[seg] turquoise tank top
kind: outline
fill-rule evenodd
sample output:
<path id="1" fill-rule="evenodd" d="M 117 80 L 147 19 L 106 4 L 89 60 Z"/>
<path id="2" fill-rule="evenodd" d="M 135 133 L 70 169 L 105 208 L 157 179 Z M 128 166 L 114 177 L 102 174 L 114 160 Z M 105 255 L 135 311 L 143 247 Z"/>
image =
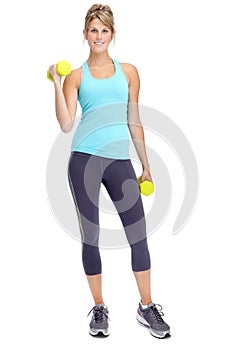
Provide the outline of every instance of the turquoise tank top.
<path id="1" fill-rule="evenodd" d="M 127 120 L 128 104 L 128 83 L 124 73 L 119 63 L 113 59 L 115 70 L 114 75 L 108 78 L 102 79 L 94 78 L 90 73 L 87 60 L 83 65 L 83 76 L 78 95 L 78 100 L 82 109 L 82 116 L 72 140 L 71 151 L 83 152 L 108 158 L 119 159 L 129 159 L 129 132 Z"/>

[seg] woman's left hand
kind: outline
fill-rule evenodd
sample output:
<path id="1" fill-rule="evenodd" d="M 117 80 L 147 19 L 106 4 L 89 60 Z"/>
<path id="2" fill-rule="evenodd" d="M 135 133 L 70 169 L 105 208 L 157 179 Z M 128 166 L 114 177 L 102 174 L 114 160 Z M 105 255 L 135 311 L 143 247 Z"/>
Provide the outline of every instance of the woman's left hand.
<path id="1" fill-rule="evenodd" d="M 148 169 L 144 169 L 142 173 L 140 182 L 143 182 L 147 180 L 148 181 L 153 182 L 150 171 Z"/>

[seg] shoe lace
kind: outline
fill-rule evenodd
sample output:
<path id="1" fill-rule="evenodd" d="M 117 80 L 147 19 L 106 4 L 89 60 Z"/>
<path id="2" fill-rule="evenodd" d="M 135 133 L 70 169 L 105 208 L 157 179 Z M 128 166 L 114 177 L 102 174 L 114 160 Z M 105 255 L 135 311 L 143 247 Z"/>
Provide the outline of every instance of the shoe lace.
<path id="1" fill-rule="evenodd" d="M 162 306 L 158 304 L 153 304 L 155 305 L 150 308 L 152 309 L 154 318 L 159 322 L 164 323 L 163 318 L 161 318 L 165 315 L 164 314 L 162 310 Z"/>
<path id="2" fill-rule="evenodd" d="M 103 307 L 94 306 L 90 311 L 87 316 L 88 317 L 91 313 L 92 311 L 93 313 L 93 315 L 96 323 L 102 323 L 104 321 L 104 317 L 107 317 L 105 318 L 109 319 L 108 314 L 104 311 L 104 307 L 102 306 Z"/>

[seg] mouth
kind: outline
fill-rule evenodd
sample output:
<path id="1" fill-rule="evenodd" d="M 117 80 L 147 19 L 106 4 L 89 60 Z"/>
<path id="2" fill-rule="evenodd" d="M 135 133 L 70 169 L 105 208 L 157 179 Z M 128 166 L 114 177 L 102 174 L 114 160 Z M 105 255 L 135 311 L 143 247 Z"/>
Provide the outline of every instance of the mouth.
<path id="1" fill-rule="evenodd" d="M 94 42 L 95 45 L 102 46 L 104 43 L 105 42 Z"/>

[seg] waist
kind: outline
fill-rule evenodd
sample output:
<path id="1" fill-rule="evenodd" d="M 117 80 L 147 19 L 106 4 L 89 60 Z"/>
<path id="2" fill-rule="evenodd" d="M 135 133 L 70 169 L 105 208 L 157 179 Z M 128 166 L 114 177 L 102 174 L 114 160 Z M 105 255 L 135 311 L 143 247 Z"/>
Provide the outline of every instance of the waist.
<path id="1" fill-rule="evenodd" d="M 96 103 L 92 102 L 88 102 L 88 103 L 83 105 L 82 108 L 82 116 L 83 120 L 90 118 L 94 120 L 96 119 L 101 122 L 104 123 L 112 121 L 125 121 L 127 120 L 128 110 L 128 102 L 122 102 L 104 103 L 101 101 L 97 100 Z"/>
<path id="2" fill-rule="evenodd" d="M 88 128 L 84 127 L 83 123 L 80 123 L 74 135 L 72 142 L 72 151 L 77 151 L 96 155 L 108 158 L 121 159 L 129 159 L 129 131 L 127 125 L 112 125 L 104 127 L 96 128 L 92 130 Z"/>

